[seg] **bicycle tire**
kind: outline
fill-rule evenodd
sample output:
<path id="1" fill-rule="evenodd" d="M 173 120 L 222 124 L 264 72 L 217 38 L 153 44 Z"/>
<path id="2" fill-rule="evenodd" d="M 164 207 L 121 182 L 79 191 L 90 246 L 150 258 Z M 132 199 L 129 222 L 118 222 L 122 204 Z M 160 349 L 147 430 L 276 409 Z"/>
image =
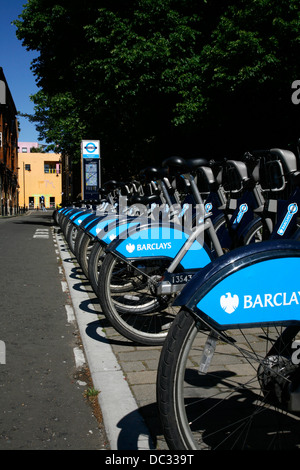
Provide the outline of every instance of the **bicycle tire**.
<path id="1" fill-rule="evenodd" d="M 264 230 L 264 226 L 262 221 L 259 218 L 246 232 L 242 237 L 242 239 L 240 243 L 241 246 L 245 246 L 248 245 L 252 243 L 258 243 L 264 240 L 264 236 L 263 234 Z"/>
<path id="2" fill-rule="evenodd" d="M 88 264 L 91 248 L 94 242 L 93 240 L 88 234 L 84 233 L 84 234 L 80 241 L 80 246 L 78 247 L 79 251 L 78 255 L 79 257 L 79 263 L 82 270 L 87 279 L 88 277 Z"/>
<path id="3" fill-rule="evenodd" d="M 84 235 L 84 232 L 80 229 L 78 229 L 77 232 L 74 245 L 74 253 L 77 259 L 77 260 L 79 264 L 80 256 L 80 248 L 82 239 Z"/>
<path id="4" fill-rule="evenodd" d="M 90 282 L 94 292 L 98 297 L 98 283 L 100 267 L 101 267 L 103 258 L 105 254 L 105 251 L 103 247 L 99 242 L 95 241 L 95 242 L 91 250 L 91 252 L 88 261 L 88 278 Z"/>
<path id="5" fill-rule="evenodd" d="M 61 226 L 62 230 L 63 233 L 65 238 L 66 238 L 66 234 L 69 227 L 71 223 L 69 219 L 65 216 L 63 217 L 65 218 L 63 218 Z"/>
<path id="6" fill-rule="evenodd" d="M 78 229 L 77 228 L 74 224 L 70 223 L 68 226 L 66 233 L 66 237 L 65 237 L 68 244 L 69 248 L 73 255 L 75 255 L 74 246 L 75 248 L 75 241 Z"/>
<path id="7" fill-rule="evenodd" d="M 298 432 L 300 421 L 299 414 L 290 412 L 286 403 L 288 386 L 293 377 L 299 376 L 299 366 L 292 364 L 288 346 L 282 340 L 286 331 L 291 328 L 290 343 L 299 333 L 299 326 L 279 329 L 274 326 L 262 329 L 254 328 L 224 332 L 217 342 L 216 350 L 207 373 L 203 374 L 198 373 L 201 357 L 206 339 L 211 330 L 189 312 L 183 308 L 172 324 L 162 350 L 158 367 L 157 382 L 157 402 L 165 438 L 170 450 L 230 450 L 295 449 L 299 446 L 300 437 Z M 282 342 L 283 348 L 279 349 Z"/>

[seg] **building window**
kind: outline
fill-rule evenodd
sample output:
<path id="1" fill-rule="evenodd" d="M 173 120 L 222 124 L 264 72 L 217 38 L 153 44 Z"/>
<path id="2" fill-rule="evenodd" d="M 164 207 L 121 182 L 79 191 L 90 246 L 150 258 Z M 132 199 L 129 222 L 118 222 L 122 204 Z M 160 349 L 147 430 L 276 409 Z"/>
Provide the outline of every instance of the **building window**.
<path id="1" fill-rule="evenodd" d="M 27 147 L 22 147 L 22 153 L 27 153 Z"/>
<path id="2" fill-rule="evenodd" d="M 60 173 L 60 164 L 57 162 L 44 162 L 44 173 L 49 173 L 56 174 Z"/>
<path id="3" fill-rule="evenodd" d="M 25 164 L 25 170 L 30 171 L 31 171 L 31 165 L 29 164 Z"/>

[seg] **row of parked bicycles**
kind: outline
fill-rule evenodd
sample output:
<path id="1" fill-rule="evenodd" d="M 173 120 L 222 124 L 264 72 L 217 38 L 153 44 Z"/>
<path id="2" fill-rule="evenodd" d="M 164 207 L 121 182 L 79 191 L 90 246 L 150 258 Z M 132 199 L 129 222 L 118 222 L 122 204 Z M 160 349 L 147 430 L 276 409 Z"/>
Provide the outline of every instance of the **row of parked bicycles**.
<path id="1" fill-rule="evenodd" d="M 54 219 L 61 229 L 85 276 L 89 279 L 105 317 L 120 334 L 141 345 L 162 345 L 157 375 L 157 403 L 167 444 L 172 450 L 221 449 L 259 449 L 264 448 L 297 449 L 299 445 L 300 379 L 298 334 L 300 329 L 300 227 L 299 218 L 300 196 L 300 175 L 298 158 L 292 151 L 275 149 L 247 153 L 239 160 L 210 161 L 200 158 L 186 159 L 173 156 L 163 161 L 160 168 L 148 167 L 139 172 L 138 178 L 127 183 L 109 181 L 99 190 L 100 200 L 62 208 L 54 213 Z"/>

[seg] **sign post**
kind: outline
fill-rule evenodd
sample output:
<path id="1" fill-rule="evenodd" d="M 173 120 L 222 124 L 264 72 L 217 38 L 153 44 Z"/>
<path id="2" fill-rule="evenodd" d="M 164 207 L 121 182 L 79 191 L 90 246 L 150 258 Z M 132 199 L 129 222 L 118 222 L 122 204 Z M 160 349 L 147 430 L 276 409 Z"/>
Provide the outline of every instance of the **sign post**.
<path id="1" fill-rule="evenodd" d="M 88 140 L 83 140 L 81 145 L 82 165 L 82 196 L 84 200 L 99 200 L 99 193 L 98 191 L 101 186 L 101 170 L 100 147 L 100 141 Z"/>

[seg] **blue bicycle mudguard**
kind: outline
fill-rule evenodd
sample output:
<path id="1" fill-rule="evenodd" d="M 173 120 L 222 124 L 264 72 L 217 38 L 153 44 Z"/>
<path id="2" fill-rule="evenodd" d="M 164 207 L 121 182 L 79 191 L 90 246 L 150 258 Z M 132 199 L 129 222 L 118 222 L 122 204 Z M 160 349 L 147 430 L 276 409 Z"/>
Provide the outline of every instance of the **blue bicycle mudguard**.
<path id="1" fill-rule="evenodd" d="M 83 214 L 73 221 L 74 225 L 84 230 L 85 230 L 85 228 L 91 224 L 95 219 L 96 218 L 95 213 L 89 213 L 87 214 Z"/>
<path id="2" fill-rule="evenodd" d="M 70 218 L 70 219 L 75 226 L 80 226 L 81 223 L 88 217 L 94 213 L 90 210 L 86 210 L 81 213 L 78 214 L 73 217 Z"/>
<path id="3" fill-rule="evenodd" d="M 183 231 L 182 226 L 170 223 L 164 225 L 154 222 L 136 227 L 129 227 L 127 238 L 121 237 L 109 244 L 107 251 L 112 252 L 125 260 L 133 261 L 138 259 L 163 258 L 173 260 L 182 247 L 185 243 L 192 232 L 187 230 Z M 180 263 L 181 269 L 199 269 L 211 262 L 213 255 L 205 244 L 195 240 L 190 248 L 186 253 Z"/>
<path id="4" fill-rule="evenodd" d="M 110 223 L 113 219 L 114 221 L 119 216 L 115 213 L 110 213 L 112 214 L 107 213 L 101 215 L 93 213 L 82 221 L 79 227 L 93 237 L 96 237 L 98 232 L 99 232 L 101 225 L 102 224 L 98 225 L 102 220 L 107 220 L 108 222 L 106 223 Z M 94 227 L 97 226 L 96 228 Z"/>
<path id="5" fill-rule="evenodd" d="M 71 210 L 72 210 L 76 209 L 72 206 L 67 206 L 63 207 L 62 206 L 59 210 L 58 208 L 58 212 L 67 212 Z"/>
<path id="6" fill-rule="evenodd" d="M 113 241 L 119 237 L 127 238 L 129 230 L 139 224 L 137 217 L 131 216 L 133 217 L 123 216 L 125 217 L 121 217 L 114 220 L 109 221 L 109 223 L 101 224 L 102 226 L 101 230 L 97 229 L 97 238 L 100 243 L 105 246 L 109 245 Z"/>
<path id="7" fill-rule="evenodd" d="M 82 230 L 86 232 L 93 227 L 100 221 L 108 217 L 108 214 L 98 215 L 97 215 L 94 213 L 90 214 L 89 213 L 88 217 L 83 217 L 81 221 L 79 226 Z M 115 218 L 116 216 L 113 214 L 111 217 Z"/>
<path id="8" fill-rule="evenodd" d="M 64 214 L 73 209 L 70 207 L 63 207 L 59 209 L 58 210 L 57 212 L 61 214 Z"/>
<path id="9" fill-rule="evenodd" d="M 298 275 L 300 271 L 300 242 L 288 240 L 273 240 L 237 249 L 217 259 L 193 277 L 174 301 L 174 305 L 183 305 L 218 330 L 266 325 L 275 323 L 285 325 L 300 323 L 300 284 Z"/>
<path id="10" fill-rule="evenodd" d="M 69 220 L 73 220 L 77 217 L 79 217 L 79 216 L 87 211 L 86 209 L 74 209 L 74 210 L 68 213 L 67 217 Z"/>
<path id="11" fill-rule="evenodd" d="M 88 226 L 85 231 L 88 234 L 93 238 L 98 238 L 96 239 L 101 240 L 107 233 L 106 227 L 110 226 L 110 225 L 114 226 L 118 223 L 119 217 L 119 216 L 112 214 L 113 215 L 108 215 L 100 217 L 99 217 Z M 124 219 L 128 221 L 129 218 L 127 218 L 124 215 Z"/>
<path id="12" fill-rule="evenodd" d="M 82 209 L 74 208 L 69 208 L 69 209 L 65 211 L 64 215 L 68 218 L 69 218 L 73 215 L 78 213 L 82 211 Z"/>

